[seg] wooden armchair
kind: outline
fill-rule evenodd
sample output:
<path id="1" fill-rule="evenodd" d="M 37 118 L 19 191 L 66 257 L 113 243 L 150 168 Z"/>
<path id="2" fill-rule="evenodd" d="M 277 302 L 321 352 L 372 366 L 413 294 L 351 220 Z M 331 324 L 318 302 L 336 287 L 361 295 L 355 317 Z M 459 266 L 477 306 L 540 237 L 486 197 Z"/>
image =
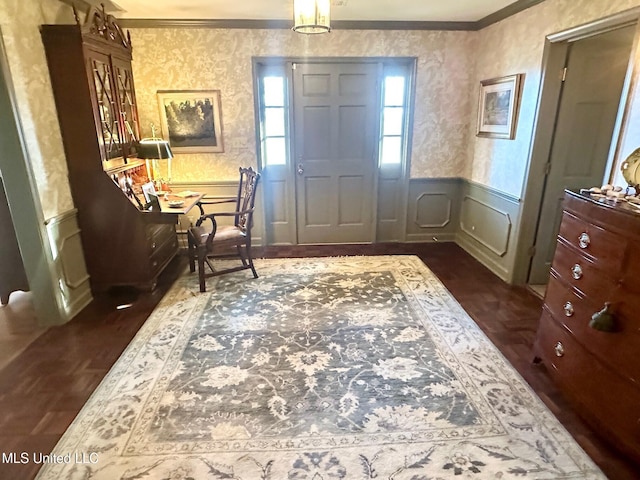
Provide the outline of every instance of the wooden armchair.
<path id="1" fill-rule="evenodd" d="M 196 225 L 188 230 L 188 246 L 190 269 L 191 273 L 195 271 L 197 259 L 200 289 L 201 293 L 206 291 L 205 279 L 214 276 L 251 268 L 254 278 L 259 278 L 253 264 L 251 250 L 251 230 L 252 226 L 256 191 L 261 175 L 250 168 L 240 168 L 240 180 L 237 198 L 219 201 L 202 201 L 198 204 L 202 216 L 197 220 Z M 209 259 L 216 257 L 228 257 L 237 255 L 243 264 L 237 266 L 220 270 L 215 268 Z M 223 203 L 235 203 L 235 211 L 229 212 L 205 213 L 204 206 Z M 219 226 L 216 217 L 234 217 L 234 222 L 233 226 Z M 209 268 L 210 272 L 205 272 L 205 265 Z M 207 219 L 212 225 L 208 227 Z"/>

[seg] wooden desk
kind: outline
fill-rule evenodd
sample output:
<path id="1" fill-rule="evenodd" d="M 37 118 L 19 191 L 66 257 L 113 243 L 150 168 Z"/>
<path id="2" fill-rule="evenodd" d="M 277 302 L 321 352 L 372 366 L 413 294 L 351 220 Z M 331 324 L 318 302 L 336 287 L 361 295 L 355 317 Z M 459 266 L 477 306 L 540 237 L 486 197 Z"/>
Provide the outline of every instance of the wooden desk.
<path id="1" fill-rule="evenodd" d="M 161 213 L 168 214 L 185 215 L 204 197 L 204 193 L 198 193 L 192 196 L 186 197 L 182 197 L 172 193 L 165 196 L 159 196 L 159 201 L 161 209 Z M 173 201 L 184 201 L 184 204 L 180 207 L 173 207 L 168 204 Z"/>

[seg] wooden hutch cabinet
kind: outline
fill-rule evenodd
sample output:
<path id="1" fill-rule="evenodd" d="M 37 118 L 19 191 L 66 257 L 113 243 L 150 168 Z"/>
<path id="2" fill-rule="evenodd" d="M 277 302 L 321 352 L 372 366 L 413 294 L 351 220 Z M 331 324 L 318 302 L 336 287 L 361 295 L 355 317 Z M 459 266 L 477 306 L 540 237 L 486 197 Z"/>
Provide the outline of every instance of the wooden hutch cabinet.
<path id="1" fill-rule="evenodd" d="M 113 17 L 96 8 L 91 8 L 83 24 L 76 15 L 76 25 L 42 25 L 41 29 L 68 166 L 71 191 L 76 205 L 84 252 L 93 291 L 101 291 L 117 285 L 129 285 L 144 289 L 153 289 L 161 272 L 179 250 L 175 228 L 176 215 L 141 210 L 141 197 L 132 192 L 148 179 L 145 163 L 137 158 L 135 148 L 140 136 L 131 63 L 132 58 L 130 37 L 124 34 Z"/>
<path id="2" fill-rule="evenodd" d="M 543 361 L 551 376 L 575 407 L 576 411 L 617 447 L 636 461 L 640 462 L 640 284 L 638 277 L 640 266 L 640 208 L 624 203 L 617 204 L 612 201 L 567 191 L 564 199 L 562 219 L 535 345 L 536 359 Z"/>

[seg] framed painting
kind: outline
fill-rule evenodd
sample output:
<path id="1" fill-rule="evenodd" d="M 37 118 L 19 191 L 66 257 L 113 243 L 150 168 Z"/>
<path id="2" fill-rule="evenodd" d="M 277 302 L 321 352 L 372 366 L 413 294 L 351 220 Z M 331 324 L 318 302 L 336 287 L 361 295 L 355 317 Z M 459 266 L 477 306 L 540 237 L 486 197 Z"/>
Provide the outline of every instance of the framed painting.
<path id="1" fill-rule="evenodd" d="M 481 81 L 478 114 L 477 136 L 482 137 L 509 139 L 514 139 L 515 137 L 521 90 L 524 74 L 517 74 Z"/>
<path id="2" fill-rule="evenodd" d="M 162 132 L 165 139 L 168 140 L 173 152 L 182 153 L 224 152 L 222 133 L 222 126 L 219 90 L 202 91 L 190 91 L 157 91 L 160 114 Z"/>
<path id="3" fill-rule="evenodd" d="M 150 202 L 150 195 L 155 195 L 156 193 L 155 187 L 153 182 L 150 182 L 146 183 L 141 186 L 141 190 L 144 196 L 145 202 Z"/>

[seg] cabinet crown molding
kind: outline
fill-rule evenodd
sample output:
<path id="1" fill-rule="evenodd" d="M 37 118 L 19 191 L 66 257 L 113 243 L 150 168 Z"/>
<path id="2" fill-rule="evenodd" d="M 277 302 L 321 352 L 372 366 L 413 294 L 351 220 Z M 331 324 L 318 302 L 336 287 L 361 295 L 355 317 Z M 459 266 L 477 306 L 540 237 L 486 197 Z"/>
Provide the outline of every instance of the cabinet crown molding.
<path id="1" fill-rule="evenodd" d="M 84 23 L 82 23 L 75 7 L 73 8 L 76 21 L 81 30 L 83 36 L 96 38 L 111 44 L 115 44 L 125 49 L 130 52 L 132 48 L 130 34 L 129 32 L 125 33 L 117 22 L 115 17 L 105 12 L 104 5 L 101 9 L 92 5 L 86 16 Z"/>

